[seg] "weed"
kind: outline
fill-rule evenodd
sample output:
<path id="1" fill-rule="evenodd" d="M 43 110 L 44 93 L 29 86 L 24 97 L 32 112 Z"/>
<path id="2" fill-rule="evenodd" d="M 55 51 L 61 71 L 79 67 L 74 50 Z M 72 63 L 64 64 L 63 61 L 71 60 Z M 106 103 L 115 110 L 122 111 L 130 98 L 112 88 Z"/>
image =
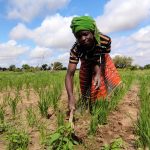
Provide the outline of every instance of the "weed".
<path id="1" fill-rule="evenodd" d="M 48 136 L 47 141 L 45 144 L 51 149 L 58 150 L 73 150 L 73 146 L 74 144 L 78 144 L 79 143 L 72 138 L 72 134 L 74 133 L 73 129 L 72 129 L 70 124 L 65 124 L 67 125 L 61 126 L 52 134 Z"/>
<path id="2" fill-rule="evenodd" d="M 10 150 L 26 150 L 28 149 L 29 139 L 29 135 L 24 131 L 19 131 L 15 129 L 13 131 L 12 129 L 8 135 L 7 134 L 8 148 Z"/>
<path id="3" fill-rule="evenodd" d="M 102 150 L 122 150 L 124 143 L 122 139 L 120 138 L 118 138 L 114 140 L 113 141 L 110 145 L 107 145 L 103 146 Z"/>
<path id="4" fill-rule="evenodd" d="M 9 129 L 8 123 L 7 125 L 4 121 L 3 123 L 0 123 L 0 134 L 4 133 L 4 132 L 8 131 L 8 127 Z"/>

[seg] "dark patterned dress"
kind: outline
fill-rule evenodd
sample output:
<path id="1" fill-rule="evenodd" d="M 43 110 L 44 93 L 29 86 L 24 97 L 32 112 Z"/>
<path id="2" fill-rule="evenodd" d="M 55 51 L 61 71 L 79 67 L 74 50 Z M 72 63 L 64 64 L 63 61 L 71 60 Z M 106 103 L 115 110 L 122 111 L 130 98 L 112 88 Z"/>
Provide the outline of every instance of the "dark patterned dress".
<path id="1" fill-rule="evenodd" d="M 76 64 L 79 62 L 79 58 L 81 62 L 80 71 L 79 77 L 80 79 L 80 83 L 81 93 L 84 98 L 89 98 L 92 100 L 104 99 L 109 94 L 121 83 L 121 79 L 115 66 L 109 54 L 111 47 L 111 38 L 101 33 L 100 34 L 100 43 L 102 44 L 96 44 L 93 50 L 89 52 L 83 51 L 78 43 L 75 43 L 70 52 L 70 58 L 69 63 L 73 63 Z M 99 65 L 100 67 L 101 72 L 100 79 L 100 87 L 97 89 L 95 89 L 94 82 L 94 74 L 93 69 L 95 65 Z"/>

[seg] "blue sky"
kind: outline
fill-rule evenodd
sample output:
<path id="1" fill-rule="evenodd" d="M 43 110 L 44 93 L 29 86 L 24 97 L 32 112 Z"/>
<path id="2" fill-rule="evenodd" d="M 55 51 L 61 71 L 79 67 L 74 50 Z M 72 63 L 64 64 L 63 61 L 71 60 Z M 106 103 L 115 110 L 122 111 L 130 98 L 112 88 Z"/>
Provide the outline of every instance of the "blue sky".
<path id="1" fill-rule="evenodd" d="M 134 59 L 134 63 L 142 66 L 150 63 L 150 0 L 143 0 L 145 1 L 137 0 L 81 0 L 60 0 L 58 1 L 52 0 L 0 0 L 0 67 L 7 67 L 13 64 L 19 67 L 26 63 L 33 66 L 39 66 L 44 63 L 50 64 L 56 61 L 60 61 L 67 67 L 69 57 L 69 53 L 70 49 L 74 43 L 75 39 L 71 31 L 70 27 L 70 23 L 73 17 L 83 15 L 88 15 L 92 16 L 95 20 L 98 27 L 101 32 L 111 37 L 112 41 L 112 45 L 111 56 L 121 55 L 130 56 Z"/>

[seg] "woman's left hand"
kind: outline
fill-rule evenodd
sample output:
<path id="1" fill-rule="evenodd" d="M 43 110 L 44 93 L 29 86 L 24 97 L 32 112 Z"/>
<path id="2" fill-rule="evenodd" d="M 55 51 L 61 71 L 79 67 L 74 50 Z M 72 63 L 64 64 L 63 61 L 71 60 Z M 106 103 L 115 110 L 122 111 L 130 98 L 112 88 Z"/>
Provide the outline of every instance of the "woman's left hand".
<path id="1" fill-rule="evenodd" d="M 96 74 L 94 78 L 94 83 L 95 89 L 98 89 L 100 86 L 100 75 L 98 74 Z"/>
<path id="2" fill-rule="evenodd" d="M 94 83 L 95 89 L 98 89 L 100 86 L 100 67 L 97 65 L 95 65 L 94 68 Z"/>

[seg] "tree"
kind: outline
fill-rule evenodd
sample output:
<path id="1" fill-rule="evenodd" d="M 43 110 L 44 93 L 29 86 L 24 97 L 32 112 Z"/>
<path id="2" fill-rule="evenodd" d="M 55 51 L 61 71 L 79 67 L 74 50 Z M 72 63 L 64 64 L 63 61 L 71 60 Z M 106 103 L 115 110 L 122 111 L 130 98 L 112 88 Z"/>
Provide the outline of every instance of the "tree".
<path id="1" fill-rule="evenodd" d="M 4 68 L 1 69 L 4 71 L 6 71 L 8 69 L 4 67 Z"/>
<path id="2" fill-rule="evenodd" d="M 8 71 L 15 71 L 16 67 L 15 65 L 10 65 L 8 69 L 10 70 Z"/>
<path id="3" fill-rule="evenodd" d="M 54 62 L 53 65 L 53 70 L 62 70 L 63 66 L 61 62 Z"/>
<path id="4" fill-rule="evenodd" d="M 67 67 L 63 67 L 62 70 L 67 70 Z"/>
<path id="5" fill-rule="evenodd" d="M 51 70 L 52 69 L 51 66 L 48 66 L 47 70 Z"/>
<path id="6" fill-rule="evenodd" d="M 148 64 L 144 66 L 144 69 L 150 69 L 150 64 Z"/>
<path id="7" fill-rule="evenodd" d="M 133 61 L 133 59 L 131 57 L 121 56 L 118 55 L 114 57 L 113 60 L 114 63 L 117 68 L 127 68 L 131 66 Z"/>
<path id="8" fill-rule="evenodd" d="M 35 69 L 35 71 L 40 71 L 40 67 L 37 66 L 33 69 Z"/>
<path id="9" fill-rule="evenodd" d="M 48 68 L 47 69 L 48 65 L 47 64 L 43 64 L 41 67 L 42 70 L 47 70 Z"/>
<path id="10" fill-rule="evenodd" d="M 4 71 L 8 70 L 8 69 L 4 67 L 0 67 L 0 71 Z"/>
<path id="11" fill-rule="evenodd" d="M 140 66 L 138 65 L 132 65 L 130 68 L 130 70 L 136 70 L 140 68 Z"/>
<path id="12" fill-rule="evenodd" d="M 30 68 L 31 67 L 27 64 L 23 64 L 22 67 L 23 70 L 29 70 Z"/>
<path id="13" fill-rule="evenodd" d="M 21 72 L 23 70 L 21 68 L 17 68 L 16 67 L 15 72 Z"/>

